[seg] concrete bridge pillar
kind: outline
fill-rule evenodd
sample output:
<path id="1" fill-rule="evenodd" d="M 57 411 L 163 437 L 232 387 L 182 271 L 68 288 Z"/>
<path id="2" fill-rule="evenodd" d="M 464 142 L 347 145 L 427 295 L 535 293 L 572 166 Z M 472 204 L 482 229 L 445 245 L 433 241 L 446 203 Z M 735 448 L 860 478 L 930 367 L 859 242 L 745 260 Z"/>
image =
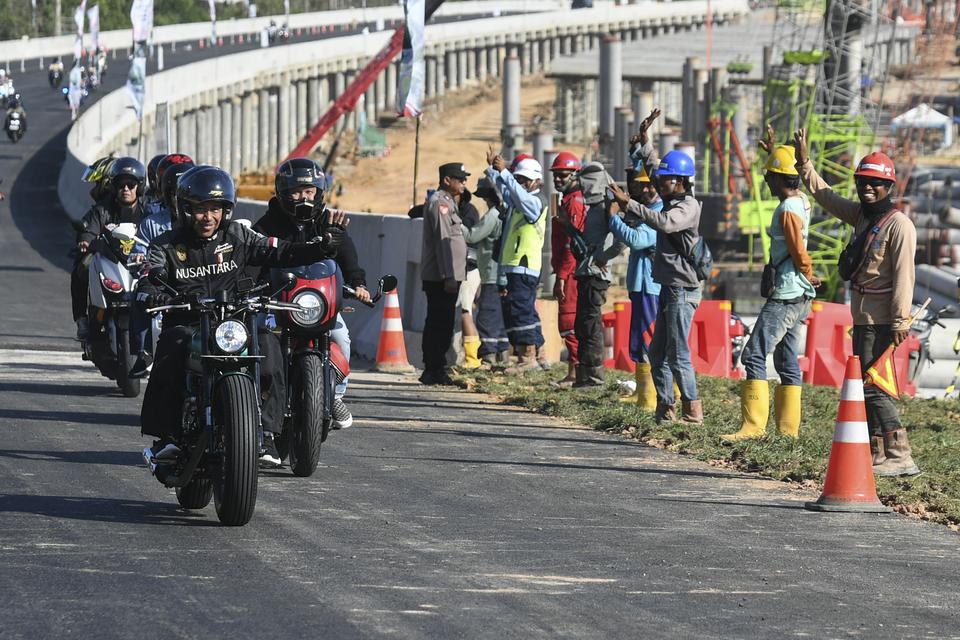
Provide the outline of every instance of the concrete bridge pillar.
<path id="1" fill-rule="evenodd" d="M 268 144 L 266 152 L 266 159 L 265 168 L 271 168 L 277 165 L 280 159 L 280 138 L 279 134 L 280 106 L 279 92 L 271 91 L 267 95 L 267 127 L 266 131 Z"/>
<path id="2" fill-rule="evenodd" d="M 272 138 L 270 132 L 271 128 L 270 123 L 270 92 L 266 89 L 259 89 L 257 92 L 257 119 L 258 123 L 256 131 L 256 164 L 257 168 L 263 168 L 271 164 L 271 148 L 275 143 L 275 138 Z"/>
<path id="3" fill-rule="evenodd" d="M 255 151 L 255 146 L 253 137 L 256 130 L 256 123 L 254 117 L 254 94 L 247 92 L 241 98 L 240 112 L 241 130 L 241 137 L 239 167 L 239 172 L 242 173 L 253 171 L 256 167 L 256 162 L 254 157 Z"/>
<path id="4" fill-rule="evenodd" d="M 280 158 L 285 157 L 290 149 L 289 143 L 291 138 L 291 87 L 289 77 L 285 75 L 281 78 L 277 94 L 278 108 L 278 122 L 277 153 Z"/>
<path id="5" fill-rule="evenodd" d="M 232 115 L 232 105 L 230 100 L 225 100 L 219 103 L 218 108 L 220 115 L 220 139 L 218 140 L 220 149 L 220 166 L 225 170 L 232 175 L 236 175 L 232 162 L 232 148 L 235 141 L 239 143 L 239 137 L 233 138 L 234 131 Z"/>

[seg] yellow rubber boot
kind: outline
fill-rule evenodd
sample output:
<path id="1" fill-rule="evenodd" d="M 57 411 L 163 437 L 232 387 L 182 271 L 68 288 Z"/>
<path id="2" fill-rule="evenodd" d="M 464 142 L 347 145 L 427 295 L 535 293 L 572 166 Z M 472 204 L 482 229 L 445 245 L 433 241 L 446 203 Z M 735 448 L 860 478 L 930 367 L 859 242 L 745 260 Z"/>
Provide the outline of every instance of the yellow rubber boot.
<path id="1" fill-rule="evenodd" d="M 479 336 L 464 336 L 463 340 L 464 354 L 464 358 L 463 369 L 479 369 L 483 363 L 478 357 L 478 353 L 481 342 Z"/>
<path id="2" fill-rule="evenodd" d="M 637 403 L 640 399 L 642 379 L 641 378 L 641 368 L 642 364 L 637 364 L 635 372 L 636 389 L 632 394 L 619 398 L 619 401 L 625 403 Z"/>
<path id="3" fill-rule="evenodd" d="M 759 439 L 765 435 L 769 412 L 769 386 L 767 380 L 745 380 L 741 386 L 741 393 L 742 425 L 739 431 L 733 434 L 722 435 L 721 440 L 728 442 L 732 442 L 749 439 Z"/>
<path id="4" fill-rule="evenodd" d="M 648 363 L 639 363 L 637 366 L 637 378 L 639 398 L 638 402 L 640 410 L 650 411 L 654 411 L 656 407 L 656 391 L 651 372 L 651 365 Z"/>
<path id="5" fill-rule="evenodd" d="M 794 438 L 798 438 L 801 416 L 801 399 L 802 387 L 798 385 L 778 385 L 775 392 L 774 403 L 774 413 L 776 425 L 779 433 Z"/>

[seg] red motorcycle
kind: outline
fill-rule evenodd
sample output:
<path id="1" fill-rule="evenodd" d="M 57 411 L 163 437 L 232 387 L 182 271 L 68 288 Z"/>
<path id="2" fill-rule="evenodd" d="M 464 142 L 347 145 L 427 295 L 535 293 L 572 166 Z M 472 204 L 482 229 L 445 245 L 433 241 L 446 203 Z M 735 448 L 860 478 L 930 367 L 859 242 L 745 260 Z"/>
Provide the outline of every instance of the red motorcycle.
<path id="1" fill-rule="evenodd" d="M 284 425 L 275 443 L 281 458 L 288 458 L 295 476 L 310 477 L 318 465 L 321 445 L 326 439 L 330 430 L 335 387 L 349 374 L 349 362 L 330 336 L 343 305 L 343 296 L 355 297 L 354 290 L 343 283 L 343 276 L 335 260 L 326 260 L 302 267 L 271 270 L 272 285 L 281 290 L 279 301 L 299 305 L 301 309 L 281 312 L 276 315 L 277 326 L 281 331 L 281 345 L 287 368 L 287 398 Z M 379 280 L 378 289 L 367 306 L 373 307 L 385 292 L 397 288 L 397 277 L 386 275 Z"/>

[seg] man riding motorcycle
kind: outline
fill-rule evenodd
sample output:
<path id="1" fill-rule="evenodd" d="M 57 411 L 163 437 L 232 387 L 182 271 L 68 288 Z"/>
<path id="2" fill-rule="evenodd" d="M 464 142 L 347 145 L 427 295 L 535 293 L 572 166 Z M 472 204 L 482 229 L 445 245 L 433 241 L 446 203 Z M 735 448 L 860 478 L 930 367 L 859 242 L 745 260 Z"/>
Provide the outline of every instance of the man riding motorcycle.
<path id="1" fill-rule="evenodd" d="M 176 227 L 155 240 L 148 251 L 147 270 L 166 274 L 166 282 L 182 296 L 211 296 L 218 292 L 235 293 L 249 266 L 296 266 L 307 265 L 332 256 L 341 242 L 347 218 L 340 212 L 319 229 L 320 235 L 309 242 L 293 243 L 260 234 L 230 219 L 236 200 L 234 183 L 229 174 L 217 167 L 201 166 L 180 177 L 176 194 Z M 158 459 L 177 455 L 184 395 L 184 371 L 197 316 L 194 312 L 165 312 L 152 374 L 144 396 L 141 417 L 142 432 L 157 438 L 151 449 L 152 456 Z M 282 423 L 285 391 L 280 343 L 274 334 L 266 331 L 260 335 L 262 413 L 263 438 L 262 463 L 277 467 L 281 463 L 272 434 Z M 137 297 L 150 307 L 161 306 L 172 300 L 170 293 L 143 277 Z"/>
<path id="2" fill-rule="evenodd" d="M 173 218 L 170 212 L 175 210 L 175 195 L 179 178 L 196 165 L 192 161 L 164 166 L 158 189 L 159 198 L 154 212 L 147 215 L 142 219 L 138 228 L 138 237 L 145 242 L 146 246 L 138 242 L 129 256 L 132 263 L 139 264 L 146 260 L 147 246 L 173 227 Z M 130 326 L 131 346 L 131 353 L 137 354 L 137 358 L 129 372 L 130 378 L 143 378 L 149 373 L 153 359 L 146 338 L 151 323 L 143 303 L 135 299 L 131 306 Z"/>
<path id="3" fill-rule="evenodd" d="M 24 135 L 27 130 L 27 122 L 26 113 L 22 105 L 22 100 L 19 93 L 16 93 L 8 99 L 7 108 L 4 124 L 4 130 L 8 129 L 12 114 L 18 113 L 20 117 L 20 125 L 21 131 Z"/>
<path id="4" fill-rule="evenodd" d="M 71 291 L 73 316 L 77 326 L 77 340 L 85 340 L 88 332 L 88 320 L 86 316 L 88 293 L 88 276 L 87 271 L 91 257 L 88 252 L 91 242 L 97 238 L 107 225 L 128 222 L 139 224 L 143 213 L 140 198 L 144 191 L 146 168 L 134 157 L 122 157 L 113 160 L 107 174 L 109 188 L 105 193 L 97 192 L 102 196 L 84 216 L 81 222 L 76 241 L 78 254 L 71 276 Z"/>
<path id="5" fill-rule="evenodd" d="M 321 167 L 308 158 L 295 158 L 281 163 L 275 176 L 275 196 L 270 200 L 267 211 L 252 228 L 265 235 L 274 236 L 290 241 L 302 241 L 317 235 L 317 231 L 325 225 L 329 212 L 324 205 L 324 190 L 326 179 Z M 372 299 L 366 287 L 364 270 L 360 267 L 356 247 L 348 234 L 344 231 L 342 243 L 338 249 L 335 259 L 343 273 L 346 284 L 356 290 L 358 300 L 368 302 Z M 332 429 L 344 429 L 352 425 L 352 415 L 343 400 L 347 386 L 346 379 L 337 386 L 332 407 L 333 422 Z M 348 360 L 350 356 L 350 342 L 349 331 L 342 317 L 338 314 L 336 325 L 330 335 Z"/>

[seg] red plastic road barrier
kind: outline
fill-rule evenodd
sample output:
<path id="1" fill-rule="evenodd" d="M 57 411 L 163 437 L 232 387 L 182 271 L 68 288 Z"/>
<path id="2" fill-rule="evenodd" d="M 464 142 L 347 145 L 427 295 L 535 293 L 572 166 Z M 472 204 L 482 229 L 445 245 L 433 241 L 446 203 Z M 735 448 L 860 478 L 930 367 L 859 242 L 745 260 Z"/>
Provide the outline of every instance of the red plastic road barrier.
<path id="1" fill-rule="evenodd" d="M 807 334 L 805 351 L 806 369 L 804 373 L 804 382 L 811 384 L 839 388 L 842 384 L 847 360 L 852 354 L 852 341 L 849 331 L 852 326 L 852 316 L 848 305 L 814 301 L 807 325 Z"/>
<path id="2" fill-rule="evenodd" d="M 864 399 L 860 360 L 855 356 L 850 356 L 846 363 L 832 446 L 822 494 L 816 502 L 806 502 L 805 509 L 817 511 L 865 512 L 879 513 L 890 512 L 878 499 L 872 469 L 872 460 Z"/>
<path id="3" fill-rule="evenodd" d="M 901 396 L 906 395 L 912 397 L 916 395 L 917 389 L 916 385 L 908 379 L 911 354 L 920 350 L 920 341 L 913 335 L 908 335 L 905 341 L 898 346 L 894 352 L 894 365 L 896 372 L 898 388 L 900 392 Z"/>
<path id="4" fill-rule="evenodd" d="M 743 372 L 732 368 L 731 317 L 732 302 L 726 300 L 702 300 L 694 315 L 689 338 L 691 360 L 695 371 L 704 375 L 739 379 L 743 377 Z"/>
<path id="5" fill-rule="evenodd" d="M 630 333 L 632 306 L 630 300 L 614 301 L 614 343 L 613 348 L 614 368 L 633 373 L 635 369 L 635 365 L 630 356 Z"/>

